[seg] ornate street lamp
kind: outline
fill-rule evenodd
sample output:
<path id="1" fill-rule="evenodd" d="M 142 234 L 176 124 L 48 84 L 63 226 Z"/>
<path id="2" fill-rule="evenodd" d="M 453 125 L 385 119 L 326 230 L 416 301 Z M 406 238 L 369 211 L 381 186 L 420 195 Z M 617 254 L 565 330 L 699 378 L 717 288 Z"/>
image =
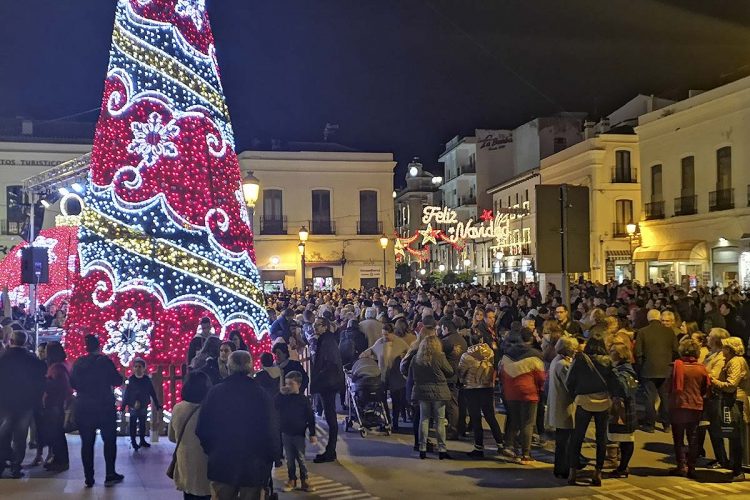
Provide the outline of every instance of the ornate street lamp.
<path id="1" fill-rule="evenodd" d="M 301 280 L 303 297 L 306 290 L 306 263 L 305 258 L 306 242 L 309 236 L 309 232 L 303 225 L 298 232 L 299 238 L 298 250 L 300 254 L 301 258 L 301 271 L 302 275 Z"/>
<path id="2" fill-rule="evenodd" d="M 383 233 L 379 240 L 380 245 L 383 251 L 383 283 L 384 287 L 387 287 L 387 273 L 386 250 L 388 246 L 389 240 Z"/>
<path id="3" fill-rule="evenodd" d="M 260 184 L 259 180 L 254 176 L 252 171 L 248 171 L 242 183 L 242 191 L 245 202 L 248 208 L 250 224 L 251 229 L 253 229 L 254 213 L 254 208 L 259 196 Z"/>
<path id="4" fill-rule="evenodd" d="M 626 225 L 626 229 L 629 239 L 630 263 L 630 278 L 632 282 L 635 278 L 635 268 L 634 257 L 633 238 L 636 233 L 637 229 L 637 224 L 631 222 Z"/>

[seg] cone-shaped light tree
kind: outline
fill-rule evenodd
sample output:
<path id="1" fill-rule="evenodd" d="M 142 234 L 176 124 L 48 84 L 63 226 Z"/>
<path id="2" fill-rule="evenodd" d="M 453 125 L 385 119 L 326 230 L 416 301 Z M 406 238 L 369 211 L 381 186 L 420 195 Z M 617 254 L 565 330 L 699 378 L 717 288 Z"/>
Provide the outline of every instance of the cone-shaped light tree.
<path id="1" fill-rule="evenodd" d="M 230 120 L 222 88 L 205 0 L 119 0 L 100 116 L 95 133 L 89 184 L 79 233 L 80 275 L 72 294 L 65 342 L 74 355 L 81 355 L 84 334 L 99 334 L 105 352 L 126 366 L 138 355 L 155 364 L 182 364 L 185 359 L 187 347 L 203 317 L 209 317 L 217 334 L 224 335 L 236 328 L 246 341 L 256 353 L 268 328 L 259 273 L 254 263 L 253 237 L 241 185 L 241 177 Z"/>

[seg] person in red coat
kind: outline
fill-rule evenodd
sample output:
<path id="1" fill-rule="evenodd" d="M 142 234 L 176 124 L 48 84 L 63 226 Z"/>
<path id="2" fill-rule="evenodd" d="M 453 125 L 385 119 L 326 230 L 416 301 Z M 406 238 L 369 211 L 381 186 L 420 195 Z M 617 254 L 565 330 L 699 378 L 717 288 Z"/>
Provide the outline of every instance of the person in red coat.
<path id="1" fill-rule="evenodd" d="M 504 394 L 504 400 L 508 414 L 508 422 L 506 426 L 506 448 L 502 451 L 505 457 L 525 465 L 533 463 L 530 453 L 532 436 L 540 395 L 545 381 L 546 375 L 541 352 L 531 347 L 533 340 L 532 332 L 526 328 L 522 328 L 519 332 L 511 335 L 508 342 L 508 347 L 501 361 L 499 368 Z M 521 457 L 516 457 L 516 447 L 521 449 Z"/>
<path id="2" fill-rule="evenodd" d="M 695 478 L 695 465 L 701 445 L 696 438 L 698 426 L 703 410 L 703 403 L 710 386 L 709 375 L 704 365 L 698 362 L 700 351 L 700 346 L 695 340 L 686 340 L 680 344 L 679 349 L 680 359 L 676 360 L 674 364 L 669 397 L 670 415 L 677 467 L 669 470 L 670 474 L 686 477 Z M 687 447 L 683 442 L 687 436 Z"/>
<path id="3" fill-rule="evenodd" d="M 68 447 L 64 430 L 65 408 L 72 396 L 73 390 L 70 384 L 70 368 L 66 361 L 66 353 L 60 342 L 50 342 L 47 346 L 47 355 L 46 360 L 48 367 L 46 377 L 45 392 L 43 398 L 43 411 L 44 433 L 51 449 L 53 460 L 44 466 L 48 471 L 59 472 L 69 469 L 69 458 Z"/>

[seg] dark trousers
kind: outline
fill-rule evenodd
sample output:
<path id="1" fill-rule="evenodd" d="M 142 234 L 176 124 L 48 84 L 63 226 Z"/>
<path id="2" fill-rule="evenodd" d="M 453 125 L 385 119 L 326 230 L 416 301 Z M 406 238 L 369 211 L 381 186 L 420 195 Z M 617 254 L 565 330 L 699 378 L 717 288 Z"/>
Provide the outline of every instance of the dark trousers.
<path id="1" fill-rule="evenodd" d="M 460 388 L 458 396 L 458 412 L 457 425 L 456 429 L 459 436 L 463 436 L 466 432 L 467 403 L 465 394 L 467 390 Z"/>
<path id="2" fill-rule="evenodd" d="M 116 421 L 117 417 L 115 408 L 82 408 L 79 404 L 76 414 L 76 418 L 79 428 L 81 443 L 81 456 L 86 480 L 94 480 L 94 448 L 96 437 L 96 430 L 99 428 L 104 446 L 104 454 L 106 470 L 106 475 L 109 476 L 115 473 L 115 465 L 117 450 L 116 439 L 117 435 L 116 428 Z"/>
<path id="3" fill-rule="evenodd" d="M 484 450 L 483 441 L 482 414 L 489 426 L 497 446 L 501 447 L 503 443 L 503 436 L 495 414 L 494 401 L 494 388 L 483 388 L 479 389 L 469 389 L 465 391 L 468 410 L 471 418 L 474 437 L 474 450 Z"/>
<path id="4" fill-rule="evenodd" d="M 729 461 L 733 475 L 737 475 L 743 472 L 743 467 L 742 469 L 744 438 L 745 438 L 744 433 L 740 426 L 746 425 L 741 420 L 732 433 L 729 439 Z M 742 413 L 740 410 L 739 417 L 742 420 Z"/>
<path id="5" fill-rule="evenodd" d="M 336 399 L 337 391 L 329 391 L 320 393 L 320 398 L 322 402 L 324 415 L 328 427 L 329 437 L 325 452 L 328 455 L 334 455 L 336 452 L 336 448 L 338 432 L 338 425 L 336 409 Z"/>
<path id="6" fill-rule="evenodd" d="M 147 420 L 147 410 L 143 408 L 136 410 L 130 408 L 129 431 L 132 443 L 136 441 L 136 437 L 140 437 L 141 442 L 145 440 Z"/>
<path id="7" fill-rule="evenodd" d="M 690 469 L 694 469 L 700 447 L 700 444 L 697 439 L 698 420 L 688 422 L 672 422 L 672 431 L 675 454 L 678 467 L 683 468 L 686 466 Z M 687 438 L 687 446 L 685 446 L 685 438 Z"/>
<path id="8" fill-rule="evenodd" d="M 571 437 L 573 429 L 558 429 L 555 430 L 555 448 L 554 467 L 553 471 L 555 475 L 568 475 L 570 467 L 569 463 L 569 449 Z"/>
<path id="9" fill-rule="evenodd" d="M 657 420 L 657 412 L 656 405 L 657 395 L 660 399 L 658 411 L 658 420 L 664 424 L 669 424 L 668 407 L 668 392 L 669 388 L 664 378 L 647 378 L 643 380 L 647 400 L 645 407 L 645 424 L 650 427 L 654 427 Z"/>
<path id="10" fill-rule="evenodd" d="M 297 478 L 297 466 L 299 466 L 300 478 L 304 483 L 308 478 L 308 473 L 305 461 L 305 436 L 282 434 L 282 442 L 286 457 L 287 463 L 288 479 L 295 482 Z"/>
<path id="11" fill-rule="evenodd" d="M 64 429 L 64 423 L 65 413 L 63 407 L 51 407 L 45 409 L 43 421 L 45 440 L 49 446 L 54 457 L 53 463 L 63 465 L 69 465 L 69 455 L 68 446 Z"/>
<path id="12" fill-rule="evenodd" d="M 399 430 L 399 416 L 404 412 L 406 393 L 405 388 L 396 390 L 390 390 L 391 401 L 392 405 L 391 412 L 392 425 L 394 430 Z M 385 393 L 383 402 L 386 413 L 389 411 L 387 399 L 387 395 Z"/>
<path id="13" fill-rule="evenodd" d="M 0 470 L 5 469 L 5 463 L 9 460 L 11 471 L 16 472 L 20 471 L 26 450 L 26 439 L 33 416 L 33 410 L 22 410 L 20 411 L 4 411 L 0 412 Z"/>
<path id="14" fill-rule="evenodd" d="M 630 461 L 634 453 L 635 445 L 634 447 L 634 442 L 630 441 L 630 442 L 619 442 L 620 456 L 621 454 L 619 464 L 616 470 L 623 471 L 628 469 Z"/>
<path id="15" fill-rule="evenodd" d="M 540 400 L 537 406 L 535 426 L 538 435 L 541 439 L 545 431 L 545 407 L 547 399 L 547 395 L 546 392 L 540 392 Z"/>
<path id="16" fill-rule="evenodd" d="M 447 422 L 447 435 L 449 438 L 456 437 L 458 433 L 459 409 L 459 389 L 456 383 L 448 384 L 451 398 L 446 403 L 445 413 Z"/>
<path id="17" fill-rule="evenodd" d="M 576 408 L 575 419 L 575 427 L 572 434 L 568 460 L 570 464 L 577 464 L 588 426 L 592 418 L 594 419 L 596 440 L 596 469 L 602 470 L 606 456 L 607 434 L 607 427 L 609 412 L 608 410 L 600 412 L 590 412 L 579 406 Z"/>
<path id="18" fill-rule="evenodd" d="M 700 446 L 704 445 L 706 432 L 709 435 L 715 458 L 720 464 L 725 465 L 729 463 L 721 429 L 720 404 L 720 399 L 717 397 L 712 397 L 705 401 L 705 417 L 709 422 L 708 427 L 699 427 L 696 438 Z"/>
<path id="19" fill-rule="evenodd" d="M 184 493 L 183 496 L 183 500 L 211 500 L 211 496 L 209 495 L 205 496 L 193 495 L 188 493 Z"/>
<path id="20" fill-rule="evenodd" d="M 507 446 L 512 449 L 520 446 L 522 455 L 526 457 L 530 456 L 531 444 L 533 430 L 536 418 L 537 402 L 519 401 L 505 401 L 509 422 L 506 426 Z"/>

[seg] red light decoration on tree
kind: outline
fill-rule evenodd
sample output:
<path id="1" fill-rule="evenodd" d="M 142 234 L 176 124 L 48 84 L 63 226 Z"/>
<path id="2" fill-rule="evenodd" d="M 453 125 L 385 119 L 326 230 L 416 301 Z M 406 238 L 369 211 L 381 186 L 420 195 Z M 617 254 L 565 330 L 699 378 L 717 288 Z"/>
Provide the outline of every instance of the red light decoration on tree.
<path id="1" fill-rule="evenodd" d="M 95 135 L 90 177 L 79 234 L 80 276 L 72 293 L 65 345 L 74 357 L 83 353 L 82 338 L 90 332 L 99 336 L 103 345 L 123 327 L 123 338 L 110 341 L 108 354 L 125 365 L 135 355 L 141 355 L 153 365 L 180 365 L 185 362 L 187 347 L 202 317 L 209 317 L 216 332 L 222 336 L 237 328 L 255 356 L 269 347 L 267 338 L 268 322 L 254 252 L 252 231 L 242 192 L 239 163 L 234 148 L 234 139 L 215 55 L 215 47 L 204 0 L 119 0 L 100 116 Z M 131 332 L 127 325 L 137 325 L 138 332 Z"/>

